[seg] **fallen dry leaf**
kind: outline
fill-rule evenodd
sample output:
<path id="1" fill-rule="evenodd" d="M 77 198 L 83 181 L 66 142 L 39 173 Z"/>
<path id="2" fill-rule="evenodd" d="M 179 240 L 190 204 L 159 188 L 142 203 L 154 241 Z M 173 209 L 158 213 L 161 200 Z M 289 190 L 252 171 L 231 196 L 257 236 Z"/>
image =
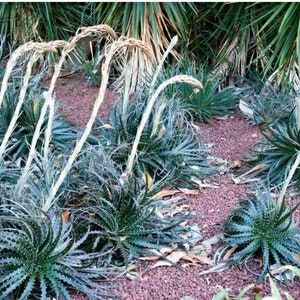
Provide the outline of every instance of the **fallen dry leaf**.
<path id="1" fill-rule="evenodd" d="M 162 266 L 173 266 L 179 262 L 185 255 L 186 257 L 186 252 L 181 250 L 177 250 L 173 252 L 166 257 L 165 258 L 165 259 L 156 263 L 152 268 L 154 268 Z"/>
<path id="2" fill-rule="evenodd" d="M 236 251 L 237 247 L 238 246 L 233 246 L 235 247 L 230 248 L 226 253 L 223 258 L 223 260 L 226 260 L 230 258 L 232 254 Z"/>
<path id="3" fill-rule="evenodd" d="M 165 258 L 168 253 L 169 255 L 173 251 L 178 248 L 178 245 L 174 245 L 174 247 L 164 247 L 159 250 L 159 251 L 155 249 L 149 249 L 147 250 L 155 255 L 151 256 L 144 256 L 139 259 L 141 260 L 150 261 L 157 260 L 161 258 Z"/>
<path id="4" fill-rule="evenodd" d="M 63 225 L 64 225 L 69 221 L 70 211 L 68 210 L 66 210 L 62 212 L 61 215 Z"/>
<path id="5" fill-rule="evenodd" d="M 203 188 L 220 188 L 219 185 L 215 184 L 207 183 L 202 183 L 204 182 L 197 177 L 193 177 L 195 176 L 191 177 L 191 181 L 192 181 L 197 184 L 198 184 L 200 189 Z"/>
<path id="6" fill-rule="evenodd" d="M 199 254 L 207 249 L 205 247 L 203 244 L 198 244 L 200 245 L 196 245 L 192 247 L 189 251 L 189 253 L 195 254 Z"/>
<path id="7" fill-rule="evenodd" d="M 211 160 L 207 162 L 210 163 L 208 164 L 215 166 L 219 166 L 219 163 L 215 160 Z"/>
<path id="8" fill-rule="evenodd" d="M 104 124 L 102 127 L 102 128 L 107 129 L 114 129 L 112 125 L 108 124 Z"/>
<path id="9" fill-rule="evenodd" d="M 247 116 L 248 118 L 253 119 L 253 114 L 254 114 L 252 109 L 250 108 L 248 103 L 242 100 L 240 100 L 239 103 L 239 108 L 243 113 L 243 114 Z"/>
<path id="10" fill-rule="evenodd" d="M 235 160 L 231 166 L 229 167 L 232 169 L 240 168 L 242 164 L 243 163 L 239 160 Z"/>
<path id="11" fill-rule="evenodd" d="M 259 178 L 249 179 L 244 178 L 248 175 L 253 173 L 266 167 L 268 165 L 262 164 L 260 164 L 252 168 L 246 172 L 241 175 L 237 177 L 236 178 L 232 177 L 233 181 L 237 184 L 241 184 L 254 182 L 259 180 Z"/>
<path id="12" fill-rule="evenodd" d="M 152 185 L 153 181 L 153 180 L 149 173 L 148 172 L 146 172 L 142 174 L 143 178 L 143 179 L 146 184 L 148 188 Z"/>
<path id="13" fill-rule="evenodd" d="M 206 264 L 209 265 L 213 265 L 213 261 L 209 258 L 207 253 L 203 251 L 202 252 L 202 253 L 198 255 L 193 254 L 189 253 L 181 259 L 189 261 L 193 264 L 192 265 Z"/>
<path id="14" fill-rule="evenodd" d="M 182 188 L 177 189 L 184 194 L 187 195 L 196 195 L 200 192 L 199 191 L 198 189 L 192 189 Z"/>
<path id="15" fill-rule="evenodd" d="M 222 235 L 221 234 L 217 234 L 212 237 L 202 242 L 202 243 L 205 247 L 207 253 L 211 253 L 212 249 L 212 245 L 217 243 L 219 242 Z"/>
<path id="16" fill-rule="evenodd" d="M 194 189 L 180 188 L 182 189 L 170 190 L 165 189 L 159 192 L 152 197 L 152 199 L 158 199 L 170 196 L 172 196 L 179 193 L 184 193 L 186 195 L 193 195 L 198 194 L 198 190 Z"/>
<path id="17" fill-rule="evenodd" d="M 300 263 L 300 254 L 296 253 L 292 253 L 293 258 L 299 263 Z"/>
<path id="18" fill-rule="evenodd" d="M 233 179 L 234 183 L 238 185 L 239 184 L 246 184 L 256 182 L 260 180 L 259 178 L 249 179 L 244 179 L 234 178 L 232 175 L 232 181 Z"/>
<path id="19" fill-rule="evenodd" d="M 152 261 L 157 260 L 161 257 L 163 257 L 160 253 L 160 256 L 144 256 L 139 258 L 140 260 L 147 261 Z"/>
<path id="20" fill-rule="evenodd" d="M 266 167 L 268 165 L 264 164 L 258 164 L 258 165 L 252 168 L 238 177 L 239 178 L 245 177 L 246 176 L 254 172 L 262 169 Z"/>
<path id="21" fill-rule="evenodd" d="M 225 270 L 227 268 L 225 263 L 220 263 L 206 270 L 200 272 L 199 275 L 203 275 L 216 272 L 220 272 Z"/>
<path id="22" fill-rule="evenodd" d="M 164 125 L 160 130 L 158 134 L 158 139 L 161 139 L 167 132 L 167 130 Z"/>
<path id="23" fill-rule="evenodd" d="M 132 281 L 137 280 L 142 281 L 142 278 L 140 274 L 136 272 L 128 272 L 130 273 L 126 273 L 125 277 L 130 280 Z"/>
<path id="24" fill-rule="evenodd" d="M 229 115 L 225 115 L 223 116 L 215 116 L 212 118 L 219 120 L 227 120 L 229 117 Z"/>
<path id="25" fill-rule="evenodd" d="M 173 248 L 169 247 L 164 247 L 159 250 L 159 254 L 160 253 L 164 255 L 171 253 L 175 248 L 177 248 L 178 245 L 176 244 Z"/>

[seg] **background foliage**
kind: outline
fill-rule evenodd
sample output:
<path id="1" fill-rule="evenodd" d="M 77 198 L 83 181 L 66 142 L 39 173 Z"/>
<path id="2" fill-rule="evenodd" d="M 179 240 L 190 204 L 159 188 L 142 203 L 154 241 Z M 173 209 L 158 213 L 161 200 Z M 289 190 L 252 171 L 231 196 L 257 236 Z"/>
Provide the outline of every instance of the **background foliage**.
<path id="1" fill-rule="evenodd" d="M 174 3 L 77 3 L 73 4 L 63 3 L 0 3 L 0 33 L 6 55 L 9 46 L 14 48 L 22 42 L 34 39 L 48 41 L 56 39 L 65 39 L 74 34 L 78 27 L 102 23 L 109 25 L 116 31 L 123 35 L 138 38 L 152 45 L 157 60 L 161 56 L 172 36 L 179 35 L 181 42 L 181 51 L 188 51 L 198 62 L 211 64 L 212 68 L 218 66 L 236 72 L 244 76 L 251 68 L 265 77 L 273 76 L 278 82 L 292 77 L 297 70 L 297 60 L 300 56 L 299 27 L 299 3 Z"/>

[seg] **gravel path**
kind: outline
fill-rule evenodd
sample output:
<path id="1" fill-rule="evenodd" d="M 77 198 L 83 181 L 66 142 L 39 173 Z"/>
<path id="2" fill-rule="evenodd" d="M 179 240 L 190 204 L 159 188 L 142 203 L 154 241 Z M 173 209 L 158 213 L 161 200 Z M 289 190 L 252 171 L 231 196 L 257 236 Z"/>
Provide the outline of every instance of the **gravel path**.
<path id="1" fill-rule="evenodd" d="M 135 280 L 124 278 L 120 278 L 114 282 L 120 286 L 111 292 L 122 300 L 210 300 L 219 291 L 219 287 L 229 288 L 233 299 L 244 286 L 255 282 L 255 276 L 246 271 L 245 266 L 236 266 L 221 272 L 217 272 L 201 275 L 199 274 L 211 267 L 206 264 L 185 267 L 180 263 L 176 266 L 151 268 L 153 262 L 143 264 L 137 262 L 139 279 Z M 195 212 L 189 221 L 193 224 L 197 224 L 204 241 L 213 237 L 218 233 L 220 223 L 226 218 L 228 212 L 236 206 L 240 197 L 250 190 L 250 185 L 246 184 L 237 185 L 233 181 L 231 172 L 210 178 L 209 183 L 218 186 L 201 188 L 197 195 L 183 195 L 190 210 Z M 213 156 L 226 160 L 229 167 L 246 158 L 249 150 L 260 137 L 258 130 L 252 126 L 240 113 L 236 112 L 224 119 L 213 119 L 210 124 L 200 124 L 202 140 L 213 145 Z M 61 112 L 67 116 L 73 123 L 79 126 L 84 126 L 90 114 L 94 100 L 99 89 L 95 87 L 88 87 L 83 79 L 77 76 L 60 79 L 56 88 L 57 97 L 61 103 Z M 292 287 L 279 284 L 281 290 L 288 290 L 295 300 L 300 299 L 300 283 L 298 278 Z M 108 91 L 106 95 L 105 104 L 110 106 L 116 98 L 112 92 Z M 264 293 L 269 293 L 268 282 L 262 285 Z M 107 108 L 103 105 L 104 109 L 98 114 L 103 116 L 107 115 Z M 87 298 L 75 294 L 73 299 L 79 300 Z M 251 294 L 246 299 L 256 299 Z M 212 257 L 215 249 L 214 248 L 210 257 Z"/>

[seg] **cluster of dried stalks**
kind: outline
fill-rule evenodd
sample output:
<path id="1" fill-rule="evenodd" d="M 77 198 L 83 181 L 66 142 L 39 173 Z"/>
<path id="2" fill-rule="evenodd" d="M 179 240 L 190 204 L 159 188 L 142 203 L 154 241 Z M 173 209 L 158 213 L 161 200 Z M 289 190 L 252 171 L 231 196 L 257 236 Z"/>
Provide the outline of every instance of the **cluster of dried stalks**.
<path id="1" fill-rule="evenodd" d="M 155 62 L 155 58 L 152 48 L 141 41 L 131 38 L 118 37 L 112 28 L 106 25 L 99 25 L 90 27 L 80 28 L 75 36 L 68 41 L 54 41 L 46 43 L 29 42 L 21 46 L 13 52 L 7 64 L 5 74 L 2 82 L 0 94 L 0 108 L 6 93 L 10 77 L 15 66 L 21 58 L 25 61 L 26 68 L 22 86 L 18 98 L 18 102 L 13 117 L 0 147 L 0 160 L 2 158 L 19 116 L 22 108 L 32 73 L 34 64 L 46 54 L 53 52 L 60 54 L 58 61 L 55 65 L 49 88 L 43 94 L 45 101 L 30 147 L 30 152 L 21 176 L 19 180 L 18 189 L 22 190 L 35 155 L 37 141 L 41 133 L 41 127 L 45 118 L 47 111 L 49 111 L 49 118 L 45 135 L 45 142 L 42 155 L 46 160 L 49 154 L 51 138 L 51 131 L 55 110 L 55 100 L 53 93 L 57 79 L 61 72 L 63 64 L 72 51 L 74 50 L 78 42 L 83 38 L 91 36 L 106 37 L 107 42 L 103 49 L 104 55 L 104 59 L 101 68 L 102 79 L 98 94 L 89 120 L 81 136 L 62 170 L 56 182 L 53 183 L 48 196 L 43 206 L 43 211 L 48 211 L 53 204 L 58 191 L 63 182 L 70 171 L 75 160 L 82 148 L 91 131 L 101 105 L 104 99 L 105 92 L 107 88 L 109 79 L 109 71 L 113 57 L 123 55 L 125 50 L 132 49 L 135 51 L 137 48 L 149 60 Z M 200 82 L 189 76 L 181 75 L 171 78 L 164 82 L 154 91 L 155 82 L 165 59 L 176 43 L 177 38 L 174 38 L 171 43 L 165 54 L 153 73 L 153 79 L 149 89 L 150 101 L 145 111 L 134 142 L 131 153 L 129 157 L 125 176 L 130 176 L 131 174 L 137 149 L 141 134 L 148 119 L 155 101 L 166 86 L 179 82 L 186 82 L 200 88 L 202 87 Z M 126 81 L 123 85 L 124 93 L 129 95 L 131 87 Z M 126 74 L 130 72 L 136 72 L 132 68 L 124 66 Z M 142 63 L 143 59 L 140 61 L 135 63 Z M 131 61 L 129 66 L 132 66 Z"/>

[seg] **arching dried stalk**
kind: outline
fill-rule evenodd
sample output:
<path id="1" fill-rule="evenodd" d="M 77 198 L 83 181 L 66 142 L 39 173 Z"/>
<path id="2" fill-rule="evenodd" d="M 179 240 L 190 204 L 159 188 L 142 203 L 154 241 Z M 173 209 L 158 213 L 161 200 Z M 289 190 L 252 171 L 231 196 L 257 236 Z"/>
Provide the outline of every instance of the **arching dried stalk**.
<path id="1" fill-rule="evenodd" d="M 85 27 L 79 28 L 76 35 L 67 43 L 63 49 L 61 56 L 58 63 L 55 67 L 55 70 L 53 75 L 51 81 L 48 92 L 44 94 L 46 101 L 46 105 L 50 106 L 49 107 L 49 118 L 47 127 L 45 133 L 45 139 L 44 156 L 47 157 L 50 143 L 51 135 L 51 130 L 54 117 L 55 109 L 54 102 L 53 104 L 52 97 L 53 91 L 58 77 L 60 73 L 63 64 L 67 57 L 74 49 L 77 43 L 83 38 L 95 34 L 100 35 L 105 35 L 111 38 L 116 38 L 116 34 L 114 30 L 110 27 L 106 25 L 95 25 L 97 26 Z"/>
<path id="2" fill-rule="evenodd" d="M 182 82 L 193 85 L 198 88 L 202 88 L 202 86 L 201 82 L 191 76 L 185 75 L 178 75 L 173 77 L 162 83 L 151 97 L 147 106 L 143 114 L 142 119 L 137 130 L 136 136 L 133 144 L 130 156 L 129 156 L 126 168 L 126 172 L 121 176 L 125 180 L 131 176 L 134 160 L 137 152 L 137 148 L 144 128 L 148 120 L 152 110 L 154 104 L 159 95 L 168 85 Z"/>
<path id="3" fill-rule="evenodd" d="M 22 105 L 23 104 L 28 87 L 29 80 L 32 70 L 33 65 L 40 57 L 44 52 L 57 52 L 57 48 L 65 45 L 67 43 L 63 41 L 55 41 L 57 42 L 43 43 L 32 43 L 32 42 L 25 44 L 17 49 L 13 54 L 9 60 L 7 64 L 6 71 L 2 83 L 0 95 L 0 108 L 3 101 L 6 90 L 7 90 L 9 77 L 10 77 L 11 73 L 19 58 L 26 55 L 30 51 L 34 51 L 28 62 L 24 77 L 24 81 L 19 95 L 19 99 L 13 116 L 3 139 L 2 143 L 0 147 L 0 158 L 2 158 L 4 152 L 7 145 L 9 139 L 14 129 L 16 123 L 19 116 Z M 38 131 L 37 135 L 40 133 Z"/>
<path id="4" fill-rule="evenodd" d="M 103 34 L 112 38 L 116 38 L 116 34 L 108 25 L 99 25 L 90 27 L 80 28 L 77 35 L 72 38 L 69 42 L 63 41 L 55 41 L 47 43 L 37 43 L 29 42 L 19 47 L 11 56 L 7 64 L 5 74 L 2 83 L 0 94 L 0 107 L 2 103 L 8 86 L 8 80 L 19 58 L 20 58 L 31 52 L 33 53 L 28 61 L 24 78 L 24 82 L 21 89 L 18 102 L 12 119 L 2 142 L 0 149 L 0 159 L 4 152 L 20 113 L 21 108 L 24 101 L 28 86 L 29 80 L 32 70 L 33 65 L 39 58 L 42 54 L 50 52 L 57 52 L 57 48 L 63 48 L 59 61 L 55 67 L 55 70 L 50 83 L 49 90 L 43 93 L 45 98 L 45 102 L 42 108 L 36 128 L 31 142 L 29 154 L 18 185 L 22 190 L 22 181 L 25 180 L 34 156 L 36 146 L 47 111 L 49 108 L 49 118 L 45 134 L 44 156 L 47 157 L 51 138 L 51 133 L 55 110 L 55 104 L 52 96 L 56 81 L 60 73 L 63 63 L 69 54 L 74 48 L 77 42 L 82 38 L 91 34 Z"/>
<path id="5" fill-rule="evenodd" d="M 149 88 L 150 94 L 153 92 L 153 89 L 156 81 L 165 61 L 165 60 L 176 44 L 177 44 L 178 40 L 178 36 L 174 36 L 171 41 L 165 52 L 162 56 L 160 61 L 156 69 L 154 75 L 153 73 L 152 81 Z"/>
<path id="6" fill-rule="evenodd" d="M 25 55 L 30 51 L 42 54 L 42 53 L 51 52 L 57 52 L 57 48 L 65 47 L 64 46 L 68 43 L 65 41 L 53 41 L 55 42 L 44 43 L 30 42 L 23 45 L 16 49 L 11 56 L 7 63 L 5 73 L 2 82 L 0 94 L 0 109 L 6 91 L 8 86 L 8 80 L 19 58 Z"/>
<path id="7" fill-rule="evenodd" d="M 285 196 L 286 194 L 287 189 L 292 179 L 295 172 L 299 166 L 300 164 L 300 151 L 298 151 L 297 154 L 296 158 L 294 163 L 290 169 L 288 175 L 283 184 L 282 188 L 278 197 L 277 202 L 278 206 L 281 207 Z"/>
<path id="8" fill-rule="evenodd" d="M 164 82 L 159 86 L 155 92 L 153 91 L 156 80 L 166 58 L 176 44 L 179 38 L 176 35 L 171 41 L 167 49 L 157 67 L 152 79 L 152 81 L 149 87 L 149 93 L 151 97 L 143 114 L 142 119 L 139 125 L 132 148 L 131 153 L 128 159 L 125 173 L 122 174 L 122 178 L 125 182 L 131 175 L 134 161 L 137 151 L 138 144 L 139 144 L 142 133 L 151 113 L 154 104 L 159 95 L 168 85 L 176 83 L 183 82 L 196 86 L 198 88 L 202 88 L 201 82 L 190 76 L 185 75 L 181 75 L 175 76 Z M 153 133 L 155 129 L 153 126 Z M 153 124 L 157 123 L 157 121 Z"/>
<path id="9" fill-rule="evenodd" d="M 102 79 L 97 98 L 94 105 L 90 118 L 81 137 L 77 143 L 75 147 L 59 177 L 51 189 L 43 207 L 43 211 L 48 211 L 51 207 L 58 190 L 69 172 L 70 171 L 75 160 L 82 148 L 85 142 L 91 131 L 93 125 L 97 116 L 98 111 L 104 99 L 105 93 L 107 87 L 109 76 L 109 70 L 110 64 L 114 55 L 119 52 L 122 48 L 127 47 L 137 47 L 142 49 L 146 52 L 148 51 L 148 47 L 140 41 L 133 39 L 126 39 L 122 37 L 107 46 L 106 51 L 105 60 L 102 66 Z"/>

